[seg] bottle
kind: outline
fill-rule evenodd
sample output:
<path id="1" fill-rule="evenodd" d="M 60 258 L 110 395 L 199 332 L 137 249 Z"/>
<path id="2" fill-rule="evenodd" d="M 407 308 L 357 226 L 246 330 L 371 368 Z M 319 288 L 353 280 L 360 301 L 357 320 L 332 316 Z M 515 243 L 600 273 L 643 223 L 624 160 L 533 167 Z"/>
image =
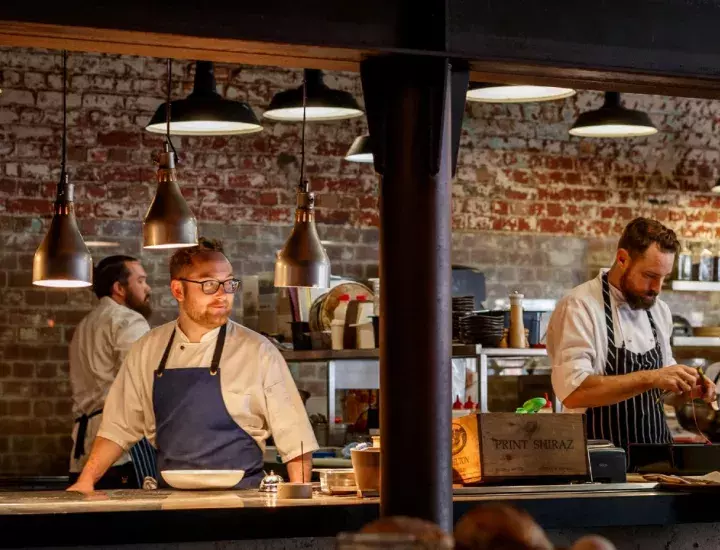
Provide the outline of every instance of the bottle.
<path id="1" fill-rule="evenodd" d="M 686 241 L 683 241 L 682 247 L 677 259 L 677 280 L 687 281 L 692 280 L 692 253 Z"/>
<path id="2" fill-rule="evenodd" d="M 462 410 L 463 408 L 463 404 L 461 400 L 459 395 L 457 395 L 456 398 L 455 402 L 453 404 L 452 409 L 455 410 Z"/>
<path id="3" fill-rule="evenodd" d="M 701 247 L 698 272 L 698 280 L 708 282 L 714 280 L 714 271 L 713 267 L 714 261 L 712 252 L 707 247 Z"/>
<path id="4" fill-rule="evenodd" d="M 510 308 L 510 320 L 508 346 L 511 348 L 525 348 L 525 331 L 523 319 L 522 301 L 524 297 L 523 295 L 516 291 L 509 295 L 511 305 Z"/>
<path id="5" fill-rule="evenodd" d="M 554 412 L 553 407 L 547 393 L 545 393 L 545 398 L 546 402 L 544 406 L 537 412 L 539 413 L 546 414 L 550 413 L 551 414 Z"/>
<path id="6" fill-rule="evenodd" d="M 344 294 L 339 297 L 339 301 L 333 313 L 333 318 L 331 322 L 331 346 L 333 350 L 340 350 L 344 349 L 344 337 L 345 321 L 350 297 L 348 294 Z"/>
<path id="7" fill-rule="evenodd" d="M 476 408 L 476 404 L 475 404 L 470 396 L 468 396 L 466 401 L 463 406 L 463 409 L 468 410 L 473 410 Z"/>

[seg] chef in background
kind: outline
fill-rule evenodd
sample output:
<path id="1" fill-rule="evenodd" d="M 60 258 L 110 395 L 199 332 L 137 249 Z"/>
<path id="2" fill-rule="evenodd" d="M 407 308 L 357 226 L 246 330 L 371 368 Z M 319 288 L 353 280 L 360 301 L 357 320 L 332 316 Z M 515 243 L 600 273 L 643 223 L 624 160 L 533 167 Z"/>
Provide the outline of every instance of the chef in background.
<path id="1" fill-rule="evenodd" d="M 98 304 L 76 327 L 69 349 L 70 378 L 72 393 L 74 424 L 72 433 L 73 443 L 70 460 L 70 482 L 74 483 L 88 459 L 89 450 L 100 426 L 107 394 L 131 345 L 151 329 L 146 319 L 151 315 L 150 288 L 147 283 L 147 276 L 140 262 L 132 256 L 115 255 L 102 259 L 94 269 L 93 289 L 99 300 Z M 137 475 L 129 453 L 122 453 L 108 470 L 97 485 L 102 488 L 139 487 L 143 479 Z"/>
<path id="2" fill-rule="evenodd" d="M 547 336 L 547 345 L 552 368 L 552 382 L 554 390 L 568 412 L 585 412 L 588 438 L 608 440 L 625 449 L 632 443 L 672 443 L 672 437 L 665 418 L 663 406 L 663 392 L 681 394 L 687 397 L 702 397 L 710 403 L 716 400 L 715 385 L 695 369 L 676 363 L 673 357 L 670 340 L 673 325 L 671 313 L 667 305 L 658 298 L 665 278 L 671 274 L 679 245 L 675 233 L 657 221 L 638 217 L 627 225 L 619 241 L 614 262 L 609 271 L 604 270 L 594 279 L 575 288 L 559 302 L 550 320 Z"/>
<path id="3" fill-rule="evenodd" d="M 300 396 L 283 357 L 267 339 L 229 319 L 239 282 L 219 242 L 200 239 L 199 246 L 176 250 L 170 261 L 171 291 L 179 306 L 179 319 L 152 330 L 133 345 L 108 396 L 102 423 L 87 463 L 77 482 L 70 490 L 89 492 L 112 464 L 145 435 L 157 448 L 157 468 L 162 486 L 162 470 L 245 470 L 245 476 L 236 488 L 257 488 L 263 476 L 263 454 L 266 439 L 272 435 L 281 458 L 287 465 L 290 481 L 310 480 L 311 454 L 318 446 Z"/>

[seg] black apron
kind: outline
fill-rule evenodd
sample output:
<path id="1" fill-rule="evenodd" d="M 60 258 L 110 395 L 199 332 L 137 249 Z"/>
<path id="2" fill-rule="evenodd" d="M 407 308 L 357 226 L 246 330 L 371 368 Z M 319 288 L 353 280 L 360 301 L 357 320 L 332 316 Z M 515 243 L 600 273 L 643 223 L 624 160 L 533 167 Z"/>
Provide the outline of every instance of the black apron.
<path id="1" fill-rule="evenodd" d="M 653 389 L 616 404 L 587 409 L 586 418 L 588 438 L 608 440 L 627 451 L 630 444 L 637 443 L 672 443 L 672 436 L 666 421 L 659 389 Z M 635 353 L 628 350 L 623 342 L 621 347 L 616 347 L 612 305 L 608 277 L 605 273 L 602 278 L 602 288 L 606 321 L 608 350 L 605 365 L 605 375 L 622 375 L 645 370 L 654 370 L 663 367 L 662 353 L 655 323 L 650 312 L 646 310 L 655 342 L 654 347 L 645 353 Z"/>

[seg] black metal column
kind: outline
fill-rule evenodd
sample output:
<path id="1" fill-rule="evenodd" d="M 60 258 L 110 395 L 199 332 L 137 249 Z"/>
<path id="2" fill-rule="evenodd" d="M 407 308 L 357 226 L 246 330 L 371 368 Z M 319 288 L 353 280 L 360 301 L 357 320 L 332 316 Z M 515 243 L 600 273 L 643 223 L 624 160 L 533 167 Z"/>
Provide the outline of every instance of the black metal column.
<path id="1" fill-rule="evenodd" d="M 446 58 L 389 56 L 367 59 L 360 68 L 376 170 L 382 175 L 380 198 L 381 222 L 381 286 L 380 426 L 382 441 L 381 514 L 386 515 L 406 515 L 432 520 L 449 531 L 452 527 L 451 418 L 451 181 L 456 157 L 468 78 L 467 70 L 454 68 Z"/>

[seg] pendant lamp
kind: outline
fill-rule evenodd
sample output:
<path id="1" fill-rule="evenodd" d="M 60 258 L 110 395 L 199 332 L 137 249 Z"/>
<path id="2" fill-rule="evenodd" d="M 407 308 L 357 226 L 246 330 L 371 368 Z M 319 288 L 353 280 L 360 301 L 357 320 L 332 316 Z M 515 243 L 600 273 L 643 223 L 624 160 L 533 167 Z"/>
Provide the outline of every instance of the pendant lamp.
<path id="1" fill-rule="evenodd" d="M 324 84 L 321 70 L 305 69 L 303 77 L 303 86 L 295 89 L 278 92 L 272 99 L 267 111 L 263 112 L 264 117 L 278 121 L 300 121 L 304 120 L 317 121 L 332 121 L 352 118 L 364 115 L 362 110 L 353 96 L 347 92 L 332 89 Z"/>
<path id="2" fill-rule="evenodd" d="M 370 136 L 366 134 L 357 137 L 349 149 L 344 158 L 349 161 L 363 163 L 373 163 L 374 159 L 370 141 Z"/>
<path id="3" fill-rule="evenodd" d="M 171 103 L 173 118 L 170 128 L 170 135 L 231 135 L 255 133 L 261 131 L 262 127 L 251 107 L 245 102 L 227 100 L 217 93 L 214 72 L 214 63 L 206 61 L 197 61 L 196 66 L 193 92 L 185 99 L 176 100 Z M 163 103 L 156 111 L 146 128 L 151 133 L 166 133 L 166 109 L 167 103 Z"/>
<path id="4" fill-rule="evenodd" d="M 604 137 L 611 138 L 648 136 L 657 133 L 657 129 L 652 123 L 648 115 L 644 112 L 625 108 L 620 104 L 620 94 L 616 92 L 606 92 L 603 106 L 596 110 L 582 113 L 569 131 L 571 135 L 583 137 Z"/>
<path id="5" fill-rule="evenodd" d="M 157 176 L 158 186 L 155 196 L 146 214 L 143 224 L 143 247 L 149 249 L 166 249 L 196 246 L 198 242 L 197 229 L 197 223 L 179 188 L 175 166 L 176 154 L 170 138 L 170 133 L 172 104 L 170 100 L 171 93 L 172 71 L 171 60 L 167 59 L 167 66 L 168 81 L 167 86 L 167 105 L 171 106 L 165 113 L 166 119 L 166 139 L 163 152 L 159 155 Z"/>
<path id="6" fill-rule="evenodd" d="M 73 186 L 69 181 L 66 169 L 67 147 L 67 52 L 63 50 L 63 126 L 61 171 L 54 208 L 53 217 L 48 232 L 34 254 L 33 263 L 33 285 L 60 288 L 78 288 L 91 286 L 93 266 L 92 257 L 81 236 L 74 213 L 73 194 Z"/>
<path id="7" fill-rule="evenodd" d="M 575 89 L 546 86 L 524 85 L 508 85 L 485 83 L 471 83 L 466 97 L 468 101 L 491 103 L 517 103 L 549 101 L 563 99 L 570 97 L 576 94 Z"/>
<path id="8" fill-rule="evenodd" d="M 305 287 L 328 288 L 330 280 L 330 264 L 329 259 L 318 235 L 315 223 L 314 205 L 315 199 L 314 194 L 309 191 L 309 185 L 304 173 L 305 165 L 305 134 L 306 120 L 303 116 L 302 121 L 301 156 L 301 168 L 300 181 L 297 192 L 297 205 L 294 226 L 289 237 L 282 250 L 278 252 L 275 267 L 274 283 L 276 287 Z M 306 78 L 303 82 L 301 104 L 304 112 L 306 104 Z"/>

